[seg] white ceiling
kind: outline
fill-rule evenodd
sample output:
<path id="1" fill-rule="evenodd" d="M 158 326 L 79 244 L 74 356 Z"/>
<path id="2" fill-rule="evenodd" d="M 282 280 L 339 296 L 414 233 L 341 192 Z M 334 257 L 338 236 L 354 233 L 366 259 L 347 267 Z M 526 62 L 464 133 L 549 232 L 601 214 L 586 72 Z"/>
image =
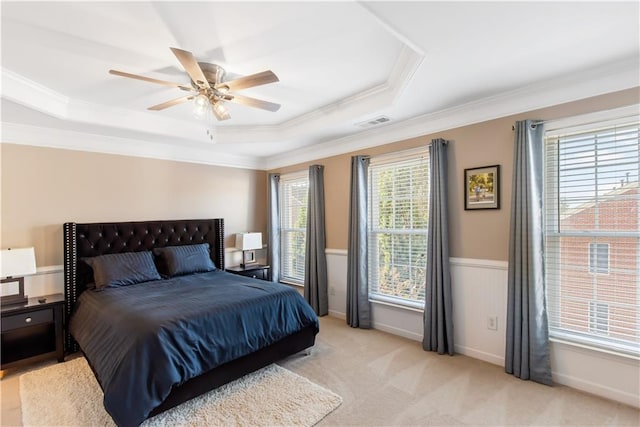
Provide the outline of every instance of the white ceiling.
<path id="1" fill-rule="evenodd" d="M 448 128 L 640 85 L 640 19 L 638 2 L 277 2 L 13 2 L 1 1 L 2 141 L 265 169 L 336 154 Z M 195 119 L 191 103 L 178 105 L 162 111 L 149 111 L 145 108 L 184 95 L 177 89 L 107 74 L 110 68 L 188 85 L 189 79 L 168 47 L 176 47 L 193 52 L 198 60 L 223 66 L 229 79 L 270 69 L 278 75 L 280 82 L 243 90 L 241 94 L 283 104 L 277 113 L 227 103 L 232 119 L 223 122 Z M 385 114 L 392 121 L 368 129 L 357 125 Z"/>

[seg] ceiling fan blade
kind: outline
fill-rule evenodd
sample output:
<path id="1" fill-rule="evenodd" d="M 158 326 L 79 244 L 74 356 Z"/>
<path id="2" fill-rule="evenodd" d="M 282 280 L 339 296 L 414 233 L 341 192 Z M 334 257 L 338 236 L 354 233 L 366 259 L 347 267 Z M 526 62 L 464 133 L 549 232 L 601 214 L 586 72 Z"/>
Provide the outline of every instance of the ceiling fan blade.
<path id="1" fill-rule="evenodd" d="M 191 91 L 195 90 L 191 87 L 172 82 L 156 79 L 142 76 L 111 69 L 108 73 L 115 75 L 144 81 L 158 84 L 172 87 L 176 87 L 186 91 Z"/>
<path id="2" fill-rule="evenodd" d="M 186 96 L 175 99 L 159 104 L 153 106 L 148 108 L 148 110 L 153 110 L 157 111 L 162 110 L 175 105 L 186 102 L 193 99 L 194 97 L 193 95 L 189 95 L 187 96 Z"/>
<path id="3" fill-rule="evenodd" d="M 241 89 L 248 88 L 271 83 L 278 82 L 279 80 L 277 76 L 270 70 L 269 70 L 229 81 L 224 82 L 220 84 L 216 85 L 216 89 L 226 88 L 225 86 L 229 88 L 228 90 L 233 91 Z"/>
<path id="4" fill-rule="evenodd" d="M 221 102 L 216 102 L 215 104 L 211 104 L 211 108 L 214 114 L 219 121 L 230 119 L 230 115 L 228 111 Z"/>
<path id="5" fill-rule="evenodd" d="M 240 95 L 233 94 L 231 99 L 229 101 L 248 106 L 262 109 L 274 112 L 279 110 L 282 105 L 270 102 L 254 98 Z"/>
<path id="6" fill-rule="evenodd" d="M 194 82 L 200 87 L 210 88 L 210 86 L 204 74 L 197 61 L 191 52 L 186 51 L 176 48 L 170 48 L 192 80 Z"/>

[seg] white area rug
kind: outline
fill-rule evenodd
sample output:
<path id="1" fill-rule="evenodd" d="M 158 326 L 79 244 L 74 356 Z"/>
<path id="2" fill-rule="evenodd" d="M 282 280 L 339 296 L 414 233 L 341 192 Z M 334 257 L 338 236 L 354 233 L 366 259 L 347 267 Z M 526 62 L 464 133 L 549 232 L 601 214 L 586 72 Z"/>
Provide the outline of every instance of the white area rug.
<path id="1" fill-rule="evenodd" d="M 313 426 L 342 403 L 342 397 L 286 369 L 274 364 L 194 399 L 144 422 L 143 427 L 161 426 Z M 67 362 L 53 365 L 20 375 L 20 393 L 22 409 L 23 426 L 114 426 L 115 424 L 103 407 L 103 393 L 85 359 L 81 357 Z"/>

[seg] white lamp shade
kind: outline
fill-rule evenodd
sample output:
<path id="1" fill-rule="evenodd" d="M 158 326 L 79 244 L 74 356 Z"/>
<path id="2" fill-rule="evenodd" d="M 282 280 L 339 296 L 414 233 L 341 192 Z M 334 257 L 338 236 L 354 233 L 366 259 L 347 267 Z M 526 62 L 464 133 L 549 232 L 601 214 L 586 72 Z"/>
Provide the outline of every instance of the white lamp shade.
<path id="1" fill-rule="evenodd" d="M 33 247 L 26 248 L 23 248 L 0 250 L 0 277 L 4 278 L 28 275 L 36 273 L 36 267 L 35 252 Z"/>
<path id="2" fill-rule="evenodd" d="M 242 250 L 247 250 L 262 249 L 262 234 L 259 232 L 250 232 L 246 233 L 236 233 L 236 248 Z"/>

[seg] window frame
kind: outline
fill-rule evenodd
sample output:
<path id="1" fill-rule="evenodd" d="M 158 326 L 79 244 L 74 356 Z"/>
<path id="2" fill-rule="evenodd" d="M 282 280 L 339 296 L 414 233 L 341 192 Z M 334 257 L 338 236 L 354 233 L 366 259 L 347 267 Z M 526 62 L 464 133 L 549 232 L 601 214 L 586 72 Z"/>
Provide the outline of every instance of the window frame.
<path id="1" fill-rule="evenodd" d="M 279 218 L 280 254 L 279 260 L 280 266 L 280 282 L 298 286 L 303 286 L 305 273 L 305 262 L 304 258 L 306 254 L 303 253 L 302 262 L 302 274 L 299 276 L 290 275 L 286 263 L 289 255 L 287 251 L 290 245 L 287 244 L 287 235 L 294 233 L 302 233 L 304 237 L 302 246 L 305 253 L 306 251 L 306 220 L 304 226 L 300 227 L 294 227 L 284 221 L 288 218 L 285 214 L 287 200 L 285 198 L 285 187 L 293 184 L 305 182 L 307 190 L 303 207 L 306 216 L 308 196 L 309 177 L 307 171 L 300 171 L 280 175 L 279 188 L 279 207 L 278 205 Z M 298 268 L 293 269 L 298 270 Z"/>
<path id="2" fill-rule="evenodd" d="M 374 212 L 372 192 L 374 191 L 371 180 L 372 174 L 376 169 L 391 165 L 396 165 L 400 167 L 411 162 L 424 162 L 427 169 L 426 175 L 426 191 L 425 200 L 427 212 L 428 208 L 431 174 L 429 160 L 429 147 L 420 147 L 419 148 L 384 154 L 370 158 L 369 169 L 367 173 L 367 195 L 368 199 L 367 208 L 367 236 L 368 248 L 367 253 L 368 267 L 367 271 L 368 283 L 368 301 L 414 310 L 423 311 L 425 306 L 424 295 L 424 284 L 426 280 L 426 275 L 428 227 L 428 213 L 424 228 L 377 228 L 373 226 L 372 216 Z M 424 263 L 425 281 L 423 279 L 422 300 L 404 298 L 376 291 L 377 288 L 372 277 L 373 271 L 376 267 L 377 251 L 371 243 L 374 236 L 383 234 L 413 236 L 424 236 L 425 244 Z"/>
<path id="3" fill-rule="evenodd" d="M 546 261 L 545 272 L 547 310 L 549 314 L 549 335 L 551 340 L 640 360 L 640 343 L 637 339 L 640 334 L 640 317 L 637 313 L 640 302 L 640 289 L 636 288 L 635 300 L 625 303 L 610 299 L 605 288 L 608 277 L 623 274 L 631 275 L 631 279 L 621 279 L 633 285 L 633 274 L 637 281 L 640 276 L 640 263 L 627 266 L 616 264 L 621 252 L 627 243 L 640 254 L 640 229 L 599 229 L 595 227 L 589 231 L 578 229 L 563 229 L 560 225 L 560 208 L 562 204 L 560 186 L 560 174 L 559 157 L 556 161 L 556 171 L 548 164 L 549 144 L 555 144 L 558 150 L 562 138 L 578 134 L 592 133 L 596 139 L 606 130 L 617 126 L 623 132 L 626 124 L 632 129 L 632 137 L 633 155 L 639 156 L 640 147 L 634 143 L 640 131 L 640 117 L 637 105 L 628 107 L 554 121 L 547 124 L 544 148 L 544 173 L 545 181 L 544 232 Z M 560 290 L 563 286 L 561 276 L 564 253 L 560 251 L 555 259 L 547 249 L 550 242 L 558 249 L 562 247 L 562 237 L 593 239 L 588 245 L 584 272 L 595 281 L 591 288 L 592 295 L 578 295 L 579 299 L 588 301 L 587 328 L 582 331 L 566 326 L 561 307 L 564 301 Z M 607 271 L 598 271 L 598 265 L 593 272 L 591 258 L 592 243 L 607 245 Z M 606 332 L 597 325 L 604 320 L 596 318 L 605 304 L 607 308 Z M 635 320 L 626 315 L 627 319 L 622 324 L 620 310 L 635 313 Z M 622 157 L 614 163 L 616 169 L 630 161 Z M 614 146 L 618 147 L 619 132 L 616 128 L 615 133 Z M 596 162 L 594 173 L 603 173 Z M 638 180 L 637 172 L 629 182 L 633 183 Z M 628 199 L 640 204 L 636 195 Z M 598 194 L 594 200 L 603 201 Z M 624 334 L 620 333 L 621 328 L 625 330 Z M 549 223 L 555 224 L 556 230 Z M 624 143 L 624 138 L 619 140 Z"/>

